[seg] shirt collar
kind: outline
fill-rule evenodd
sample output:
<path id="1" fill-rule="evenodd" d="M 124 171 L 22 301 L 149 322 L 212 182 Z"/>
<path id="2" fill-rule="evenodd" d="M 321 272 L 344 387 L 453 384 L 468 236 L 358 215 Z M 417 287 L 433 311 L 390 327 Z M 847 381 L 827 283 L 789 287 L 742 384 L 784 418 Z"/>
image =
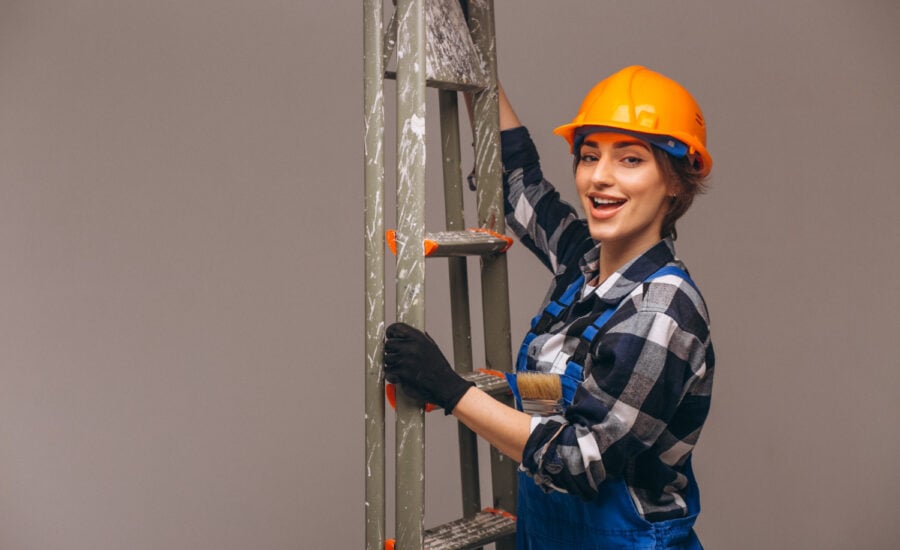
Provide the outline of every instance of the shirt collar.
<path id="1" fill-rule="evenodd" d="M 598 299 L 610 306 L 616 305 L 648 277 L 670 262 L 676 261 L 674 243 L 671 238 L 667 237 L 623 266 L 604 281 L 594 292 Z M 580 261 L 579 266 L 587 282 L 594 280 L 599 274 L 599 256 L 600 246 L 596 246 L 584 255 Z"/>

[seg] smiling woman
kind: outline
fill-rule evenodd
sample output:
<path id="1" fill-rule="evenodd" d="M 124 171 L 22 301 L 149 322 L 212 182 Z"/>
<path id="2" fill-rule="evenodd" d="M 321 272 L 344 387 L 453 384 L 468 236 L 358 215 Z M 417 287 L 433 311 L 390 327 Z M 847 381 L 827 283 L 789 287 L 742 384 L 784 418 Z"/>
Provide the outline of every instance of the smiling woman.
<path id="1" fill-rule="evenodd" d="M 586 216 L 591 237 L 602 244 L 600 279 L 604 280 L 625 262 L 656 243 L 661 237 L 663 220 L 667 210 L 669 200 L 674 194 L 674 185 L 663 179 L 649 143 L 626 135 L 606 132 L 589 134 L 580 148 L 575 175 L 575 184 Z"/>
<path id="2" fill-rule="evenodd" d="M 412 327 L 396 324 L 386 329 L 385 374 L 414 396 L 437 403 L 507 455 L 520 462 L 516 547 L 520 549 L 569 548 L 646 548 L 695 550 L 701 547 L 693 528 L 699 509 L 699 492 L 691 466 L 692 452 L 708 415 L 715 362 L 705 302 L 674 252 L 675 224 L 700 190 L 713 162 L 705 145 L 705 125 L 698 105 L 678 83 L 642 67 L 628 67 L 600 82 L 588 94 L 573 121 L 554 130 L 569 142 L 574 158 L 574 184 L 586 219 L 581 219 L 543 176 L 534 142 L 499 89 L 507 225 L 554 274 L 548 298 L 520 348 L 515 376 L 510 378 L 518 408 L 507 407 L 459 378 L 431 339 Z M 555 382 L 558 394 L 542 409 L 526 391 L 535 375 Z"/>

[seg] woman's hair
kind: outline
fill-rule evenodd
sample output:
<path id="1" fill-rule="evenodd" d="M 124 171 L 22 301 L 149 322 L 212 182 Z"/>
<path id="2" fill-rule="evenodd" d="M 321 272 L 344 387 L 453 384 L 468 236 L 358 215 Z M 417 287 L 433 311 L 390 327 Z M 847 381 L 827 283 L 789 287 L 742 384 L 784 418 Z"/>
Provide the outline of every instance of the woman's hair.
<path id="1" fill-rule="evenodd" d="M 682 217 L 692 204 L 697 195 L 705 193 L 708 187 L 708 177 L 701 174 L 692 161 L 690 157 L 676 157 L 657 147 L 651 146 L 657 166 L 663 179 L 669 186 L 674 196 L 670 198 L 667 212 L 663 220 L 661 232 L 661 237 L 671 236 L 673 240 L 677 238 L 676 221 Z M 579 144 L 575 152 L 573 164 L 573 173 L 577 168 L 581 157 Z"/>
<path id="2" fill-rule="evenodd" d="M 692 204 L 696 196 L 706 192 L 708 185 L 708 176 L 703 176 L 689 157 L 676 157 L 656 147 L 652 147 L 653 153 L 662 178 L 670 185 L 675 196 L 670 199 L 669 207 L 662 224 L 661 237 L 670 236 L 677 240 L 676 221 L 682 217 Z"/>

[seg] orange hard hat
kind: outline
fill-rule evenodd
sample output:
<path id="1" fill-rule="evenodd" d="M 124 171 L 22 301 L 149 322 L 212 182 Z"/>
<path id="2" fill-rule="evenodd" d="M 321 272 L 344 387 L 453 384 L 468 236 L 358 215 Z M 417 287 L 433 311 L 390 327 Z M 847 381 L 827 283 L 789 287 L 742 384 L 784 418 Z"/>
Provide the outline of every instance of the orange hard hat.
<path id="1" fill-rule="evenodd" d="M 565 138 L 574 154 L 577 136 L 598 131 L 620 130 L 628 134 L 635 135 L 677 156 L 689 156 L 703 175 L 708 174 L 712 166 L 712 159 L 706 147 L 706 127 L 700 107 L 688 91 L 679 84 L 661 74 L 640 66 L 629 66 L 601 81 L 587 94 L 572 122 L 558 127 L 553 132 Z"/>

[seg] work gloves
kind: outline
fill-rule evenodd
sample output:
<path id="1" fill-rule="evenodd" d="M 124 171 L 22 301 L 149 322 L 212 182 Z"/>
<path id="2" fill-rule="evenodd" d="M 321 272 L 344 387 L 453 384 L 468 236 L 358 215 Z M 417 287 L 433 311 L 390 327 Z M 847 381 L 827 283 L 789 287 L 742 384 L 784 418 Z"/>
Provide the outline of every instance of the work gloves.
<path id="1" fill-rule="evenodd" d="M 384 367 L 385 377 L 388 382 L 400 384 L 404 393 L 416 400 L 435 404 L 443 408 L 446 414 L 450 414 L 461 398 L 474 383 L 461 378 L 452 368 L 435 342 L 425 333 L 409 325 L 402 323 L 394 323 L 387 328 L 384 349 Z"/>

